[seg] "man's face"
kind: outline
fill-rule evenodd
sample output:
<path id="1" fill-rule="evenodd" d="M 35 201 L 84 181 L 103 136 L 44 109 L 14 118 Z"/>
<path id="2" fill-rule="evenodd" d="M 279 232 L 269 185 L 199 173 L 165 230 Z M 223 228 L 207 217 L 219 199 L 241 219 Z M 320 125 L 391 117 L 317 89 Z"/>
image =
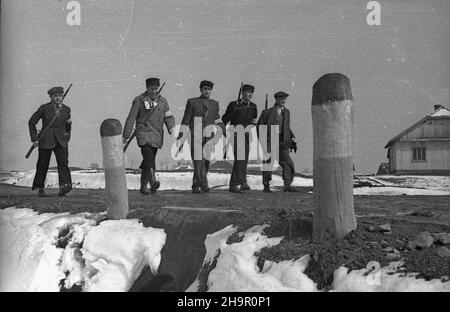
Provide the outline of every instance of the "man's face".
<path id="1" fill-rule="evenodd" d="M 285 106 L 287 98 L 288 97 L 279 97 L 277 98 L 276 99 L 276 104 L 280 106 Z"/>
<path id="2" fill-rule="evenodd" d="M 147 91 L 150 97 L 155 98 L 158 94 L 159 86 L 155 85 L 150 85 L 147 87 Z"/>
<path id="3" fill-rule="evenodd" d="M 58 94 L 57 94 L 53 93 L 55 94 L 50 95 L 51 101 L 52 103 L 60 105 L 61 103 L 62 105 L 63 99 L 63 95 L 62 93 Z"/>
<path id="4" fill-rule="evenodd" d="M 253 95 L 253 92 L 249 90 L 246 90 L 242 92 L 242 95 L 243 101 L 247 101 L 246 102 L 251 100 Z"/>
<path id="5" fill-rule="evenodd" d="M 207 98 L 209 98 L 212 92 L 212 88 L 209 86 L 202 86 L 202 88 L 200 88 L 200 90 L 202 97 Z"/>

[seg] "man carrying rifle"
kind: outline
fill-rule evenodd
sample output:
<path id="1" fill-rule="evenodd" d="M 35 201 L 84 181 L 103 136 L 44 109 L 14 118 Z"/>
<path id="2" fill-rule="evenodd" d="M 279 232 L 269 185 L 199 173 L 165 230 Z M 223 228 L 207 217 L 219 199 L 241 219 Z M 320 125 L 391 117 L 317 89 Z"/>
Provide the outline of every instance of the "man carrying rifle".
<path id="1" fill-rule="evenodd" d="M 251 190 L 247 183 L 246 173 L 249 154 L 249 131 L 242 132 L 235 129 L 233 141 L 234 163 L 228 191 L 235 193 L 240 193 L 243 191 Z M 242 126 L 241 130 L 245 130 L 248 125 L 256 125 L 257 119 L 257 105 L 251 101 L 255 89 L 253 85 L 246 84 L 242 86 L 242 99 L 240 98 L 236 101 L 229 103 L 226 112 L 222 117 L 222 121 L 226 125 L 229 121 L 233 127 Z M 242 136 L 245 132 L 244 145 L 238 145 L 238 135 L 242 134 Z M 242 149 L 243 153 L 238 153 L 238 149 Z M 238 187 L 240 184 L 240 190 Z"/>
<path id="2" fill-rule="evenodd" d="M 28 123 L 31 140 L 34 147 L 39 147 L 38 161 L 35 175 L 32 186 L 32 190 L 38 189 L 39 196 L 44 196 L 45 192 L 44 187 L 52 151 L 55 153 L 58 168 L 59 188 L 58 196 L 63 196 L 72 190 L 72 185 L 71 174 L 68 165 L 68 143 L 70 139 L 71 129 L 71 111 L 69 107 L 63 104 L 63 99 L 64 91 L 63 87 L 53 87 L 48 92 L 51 102 L 40 106 L 38 110 L 33 114 Z M 42 119 L 42 130 L 47 129 L 39 138 L 36 126 L 40 119 Z"/>
<path id="3" fill-rule="evenodd" d="M 219 111 L 219 103 L 210 98 L 214 83 L 205 80 L 200 83 L 200 96 L 195 98 L 188 99 L 183 118 L 181 123 L 182 127 L 177 142 L 177 146 L 181 149 L 186 139 L 190 138 L 191 155 L 194 167 L 192 190 L 196 194 L 209 192 L 209 188 L 207 178 L 210 160 L 208 155 L 204 153 L 204 146 L 216 136 L 209 134 L 203 134 L 203 130 L 207 127 L 216 125 L 220 127 L 223 133 L 225 133 L 225 128 L 220 118 Z M 196 122 L 199 122 L 199 130 L 199 134 L 196 130 Z"/>
<path id="4" fill-rule="evenodd" d="M 284 192 L 297 192 L 291 186 L 295 173 L 295 169 L 294 164 L 290 156 L 290 149 L 297 153 L 297 144 L 295 140 L 295 137 L 290 127 L 290 111 L 285 107 L 288 94 L 281 91 L 274 94 L 274 97 L 276 102 L 273 107 L 270 108 L 263 111 L 257 123 L 257 131 L 259 137 L 261 132 L 260 127 L 265 125 L 267 128 L 267 152 L 273 155 L 275 151 L 271 151 L 271 140 L 273 135 L 279 135 L 279 155 L 277 160 L 282 168 L 282 176 L 284 183 Z M 271 171 L 264 170 L 262 173 L 263 177 L 264 192 L 270 192 L 270 183 L 272 175 Z M 277 126 L 278 129 L 277 133 L 271 133 L 271 126 Z M 271 163 L 271 159 L 266 159 L 262 162 L 267 163 Z"/>
<path id="5" fill-rule="evenodd" d="M 155 161 L 157 150 L 161 148 L 163 144 L 164 128 L 165 123 L 170 136 L 172 135 L 175 124 L 175 118 L 169 109 L 169 105 L 166 99 L 159 94 L 160 82 L 158 78 L 148 78 L 146 82 L 147 91 L 140 95 L 134 98 L 131 109 L 125 123 L 123 134 L 123 139 L 125 143 L 131 135 L 135 122 L 136 128 L 135 132 L 138 146 L 140 147 L 143 160 L 140 166 L 141 171 L 140 190 L 141 194 L 145 195 L 154 194 L 161 184 L 156 180 L 155 171 Z M 148 184 L 150 184 L 150 192 L 148 189 Z"/>

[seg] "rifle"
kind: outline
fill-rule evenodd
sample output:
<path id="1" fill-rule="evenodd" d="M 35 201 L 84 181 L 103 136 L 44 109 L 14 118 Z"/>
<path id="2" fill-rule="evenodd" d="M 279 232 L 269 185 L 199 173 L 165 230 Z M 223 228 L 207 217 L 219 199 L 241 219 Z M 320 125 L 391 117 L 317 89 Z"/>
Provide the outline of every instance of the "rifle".
<path id="1" fill-rule="evenodd" d="M 51 126 L 55 121 L 57 117 L 56 113 L 54 117 L 47 126 L 46 128 L 39 132 L 37 140 L 39 143 L 39 141 L 45 134 Z M 28 159 L 33 151 L 33 150 L 37 147 L 33 144 L 28 151 L 25 157 L 27 159 Z M 66 96 L 71 88 L 73 84 L 72 82 L 66 91 L 63 96 L 63 101 Z"/>
<path id="2" fill-rule="evenodd" d="M 268 95 L 266 92 L 265 99 L 265 110 L 269 109 L 268 108 Z"/>
<path id="3" fill-rule="evenodd" d="M 129 145 L 136 135 L 136 129 L 134 129 L 130 137 L 125 143 L 123 148 L 123 152 L 125 152 L 127 149 Z M 153 114 L 154 110 L 151 110 L 144 119 L 144 123 L 149 119 L 152 114 Z M 159 89 L 157 93 L 158 97 L 159 96 L 162 90 L 166 83 L 164 82 L 162 86 Z"/>
<path id="4" fill-rule="evenodd" d="M 226 133 L 223 134 L 224 142 L 223 159 L 226 159 L 227 157 L 227 150 L 230 144 L 230 142 L 227 142 L 226 139 L 227 136 Z M 243 83 L 242 82 L 239 91 L 238 96 L 235 107 L 234 108 L 234 112 L 233 116 L 236 113 L 237 109 L 237 107 L 239 103 L 241 97 L 243 85 Z"/>

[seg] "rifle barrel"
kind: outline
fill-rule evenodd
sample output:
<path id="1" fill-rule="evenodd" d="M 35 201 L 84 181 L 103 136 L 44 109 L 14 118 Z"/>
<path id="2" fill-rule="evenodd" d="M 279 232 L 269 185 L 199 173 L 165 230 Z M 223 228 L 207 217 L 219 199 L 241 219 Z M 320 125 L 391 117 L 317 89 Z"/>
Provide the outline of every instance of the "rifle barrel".
<path id="1" fill-rule="evenodd" d="M 227 134 L 225 132 L 223 135 L 224 148 L 223 153 L 223 159 L 226 159 L 227 157 L 227 153 L 228 147 L 230 144 L 231 143 L 226 141 Z M 234 112 L 236 112 L 237 106 L 239 103 L 241 97 L 243 86 L 244 83 L 242 81 L 240 87 L 238 95 L 238 97 L 235 108 Z"/>

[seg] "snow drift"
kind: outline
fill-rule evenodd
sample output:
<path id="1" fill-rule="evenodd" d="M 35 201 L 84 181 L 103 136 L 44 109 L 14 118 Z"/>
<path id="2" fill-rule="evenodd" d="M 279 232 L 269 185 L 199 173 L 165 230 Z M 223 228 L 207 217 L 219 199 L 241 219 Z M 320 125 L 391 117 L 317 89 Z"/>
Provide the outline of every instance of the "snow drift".
<path id="1" fill-rule="evenodd" d="M 162 229 L 145 228 L 136 220 L 105 221 L 98 224 L 99 215 L 87 213 L 72 215 L 67 213 L 59 214 L 44 213 L 40 214 L 30 209 L 8 208 L 0 211 L 0 291 L 59 291 L 63 288 L 70 289 L 76 285 L 84 291 L 127 291 L 133 284 L 145 266 L 149 265 L 152 271 L 156 274 L 161 258 L 160 253 L 165 243 L 166 235 Z"/>
<path id="2" fill-rule="evenodd" d="M 273 246 L 281 242 L 282 237 L 274 238 L 269 238 L 262 234 L 264 226 L 253 227 L 243 233 L 238 234 L 243 241 L 230 244 L 226 243 L 229 236 L 236 232 L 236 228 L 229 226 L 222 230 L 207 236 L 205 241 L 206 253 L 204 265 L 211 264 L 212 260 L 216 260 L 216 266 L 209 274 L 207 282 L 208 291 L 228 291 L 232 292 L 251 291 L 287 291 L 312 292 L 319 291 L 316 284 L 304 273 L 310 259 L 308 254 L 295 261 L 284 261 L 277 263 L 270 261 L 265 262 L 262 270 L 258 269 L 255 253 L 264 247 Z M 426 281 L 422 279 L 416 279 L 412 273 L 408 274 L 395 273 L 401 266 L 402 262 L 392 262 L 390 265 L 376 270 L 370 270 L 366 268 L 349 272 L 348 268 L 340 267 L 334 273 L 334 279 L 332 291 L 379 292 L 424 291 L 450 292 L 450 281 L 444 282 L 437 279 L 430 281 Z M 199 286 L 198 278 L 186 291 L 197 291 Z"/>

